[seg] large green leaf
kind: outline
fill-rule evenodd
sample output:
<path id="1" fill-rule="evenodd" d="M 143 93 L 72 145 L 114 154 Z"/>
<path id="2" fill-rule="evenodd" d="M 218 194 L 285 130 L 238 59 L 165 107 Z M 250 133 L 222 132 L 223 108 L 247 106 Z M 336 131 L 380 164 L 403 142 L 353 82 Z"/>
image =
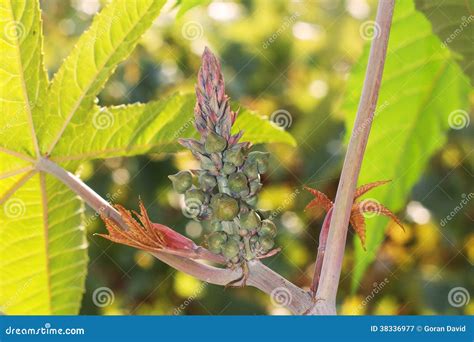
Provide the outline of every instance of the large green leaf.
<path id="1" fill-rule="evenodd" d="M 436 34 L 441 39 L 443 47 L 448 47 L 459 55 L 457 58 L 464 72 L 471 79 L 471 85 L 474 85 L 474 0 L 415 0 L 416 8 L 424 13 L 426 17 L 430 20 L 433 30 Z"/>
<path id="2" fill-rule="evenodd" d="M 0 0 L 0 112 L 0 275 L 0 312 L 11 314 L 73 314 L 79 311 L 87 267 L 87 245 L 85 232 L 81 219 L 84 204 L 71 190 L 50 175 L 36 170 L 37 159 L 49 157 L 66 168 L 90 159 L 133 155 L 154 150 L 172 151 L 177 149 L 176 138 L 193 134 L 192 123 L 194 95 L 175 95 L 163 100 L 142 104 L 104 108 L 94 105 L 95 97 L 115 68 L 132 50 L 141 35 L 152 23 L 165 1 L 151 0 L 116 0 L 107 5 L 94 20 L 89 30 L 83 35 L 50 84 L 47 79 L 42 60 L 42 33 L 39 7 L 37 1 L 20 1 Z M 246 130 L 245 138 L 254 143 L 279 142 L 295 145 L 295 141 L 289 134 L 253 113 L 243 110 L 235 126 Z"/>
<path id="3" fill-rule="evenodd" d="M 452 58 L 449 50 L 441 47 L 439 39 L 431 31 L 430 24 L 422 14 L 416 11 L 411 1 L 401 1 L 396 4 L 386 63 L 376 113 L 359 179 L 360 184 L 378 180 L 393 179 L 391 183 L 372 191 L 369 196 L 379 201 L 395 212 L 403 208 L 412 188 L 421 176 L 431 156 L 444 144 L 452 115 L 457 113 L 464 114 L 456 111 L 466 109 L 469 82 Z M 364 272 L 374 259 L 379 246 L 383 239 L 387 220 L 381 216 L 367 219 L 367 253 L 363 250 L 358 240 L 355 239 L 356 257 L 353 278 L 353 290 L 357 287 Z M 346 115 L 347 141 L 352 129 L 368 58 L 369 46 L 366 46 L 358 64 L 354 68 L 348 84 L 346 99 L 342 107 Z"/>
<path id="4" fill-rule="evenodd" d="M 0 0 L 0 7 L 0 114 L 0 148 L 7 148 L 17 152 L 31 156 L 36 156 L 37 152 L 36 143 L 32 119 L 32 113 L 37 110 L 37 105 L 44 96 L 47 86 L 47 80 L 46 73 L 43 67 L 42 52 L 42 33 L 40 11 L 37 3 L 33 2 L 6 0 Z"/>
<path id="5" fill-rule="evenodd" d="M 89 159 L 136 155 L 152 151 L 159 152 L 172 152 L 182 148 L 177 142 L 178 138 L 196 136 L 193 121 L 193 109 L 195 102 L 195 96 L 175 94 L 167 99 L 140 104 L 112 107 L 96 107 L 84 116 L 78 117 L 67 127 L 52 156 L 53 160 L 60 162 Z M 296 142 L 290 134 L 273 124 L 268 120 L 248 110 L 243 110 L 238 116 L 234 127 L 234 131 L 242 129 L 244 133 L 243 140 L 255 143 L 284 143 L 295 146 Z"/>
<path id="6" fill-rule="evenodd" d="M 79 311 L 87 267 L 87 244 L 84 231 L 84 227 L 81 223 L 82 203 L 69 189 L 53 177 L 40 173 L 36 173 L 6 201 L 0 213 L 1 228 L 0 239 L 0 310 L 9 314 L 71 314 Z"/>
<path id="7" fill-rule="evenodd" d="M 41 138 L 40 147 L 42 152 L 51 153 L 64 131 L 75 115 L 83 115 L 92 109 L 96 96 L 118 64 L 129 55 L 137 43 L 139 38 L 152 23 L 153 19 L 157 16 L 165 1 L 161 0 L 114 0 L 95 17 L 91 26 L 81 37 L 71 53 L 64 62 L 53 79 L 48 95 L 48 102 L 42 114 L 35 117 L 35 125 Z"/>

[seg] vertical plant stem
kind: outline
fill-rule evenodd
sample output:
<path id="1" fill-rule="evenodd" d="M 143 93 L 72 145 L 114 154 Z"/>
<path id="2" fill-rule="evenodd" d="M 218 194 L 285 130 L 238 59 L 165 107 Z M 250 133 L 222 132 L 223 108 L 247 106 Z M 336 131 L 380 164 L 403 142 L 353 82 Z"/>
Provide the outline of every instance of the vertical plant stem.
<path id="1" fill-rule="evenodd" d="M 367 143 L 377 101 L 383 72 L 394 6 L 394 0 L 379 0 L 375 24 L 374 38 L 372 42 L 363 89 L 351 138 L 348 147 L 339 183 L 328 234 L 327 245 L 323 262 L 321 276 L 316 296 L 318 300 L 310 314 L 336 314 L 336 298 L 345 248 L 348 226 L 353 199 L 362 162 Z"/>

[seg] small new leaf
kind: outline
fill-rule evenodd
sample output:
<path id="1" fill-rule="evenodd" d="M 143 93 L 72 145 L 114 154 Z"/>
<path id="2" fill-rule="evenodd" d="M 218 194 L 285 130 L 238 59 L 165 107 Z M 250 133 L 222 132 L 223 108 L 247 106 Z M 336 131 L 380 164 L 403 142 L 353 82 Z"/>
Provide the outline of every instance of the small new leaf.
<path id="1" fill-rule="evenodd" d="M 191 240 L 168 227 L 161 224 L 151 222 L 146 209 L 141 201 L 139 203 L 140 213 L 133 211 L 132 212 L 119 205 L 114 206 L 129 229 L 124 231 L 117 222 L 110 218 L 102 216 L 109 234 L 96 234 L 114 242 L 126 245 L 152 253 L 161 252 L 194 259 L 204 259 L 216 262 L 224 262 L 223 258 L 197 245 Z"/>
<path id="2" fill-rule="evenodd" d="M 351 212 L 350 219 L 350 224 L 358 236 L 364 249 L 365 249 L 366 233 L 366 226 L 364 213 L 373 213 L 373 214 L 386 216 L 390 218 L 395 222 L 404 230 L 404 228 L 400 220 L 388 208 L 374 200 L 355 201 L 360 197 L 372 189 L 379 186 L 390 182 L 390 180 L 385 180 L 383 181 L 378 181 L 366 184 L 361 186 L 356 189 L 354 197 L 354 201 Z M 304 187 L 316 197 L 306 206 L 306 210 L 319 206 L 323 208 L 327 212 L 334 206 L 333 202 L 323 193 L 315 189 Z"/>

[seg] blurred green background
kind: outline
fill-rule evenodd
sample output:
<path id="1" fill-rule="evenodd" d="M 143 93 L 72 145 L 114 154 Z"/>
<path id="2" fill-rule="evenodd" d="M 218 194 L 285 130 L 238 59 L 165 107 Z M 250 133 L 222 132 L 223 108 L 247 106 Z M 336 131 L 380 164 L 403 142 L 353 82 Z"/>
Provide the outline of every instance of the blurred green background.
<path id="1" fill-rule="evenodd" d="M 98 103 L 105 105 L 151 101 L 177 91 L 193 91 L 202 51 L 206 45 L 220 56 L 226 80 L 227 90 L 233 101 L 268 116 L 279 109 L 291 114 L 291 124 L 288 128 L 298 142 L 297 148 L 281 145 L 265 146 L 273 155 L 271 171 L 265 178 L 259 207 L 280 212 L 277 221 L 279 229 L 278 244 L 283 248 L 281 253 L 264 262 L 299 286 L 308 287 L 312 273 L 318 234 L 323 218 L 323 212 L 304 213 L 304 207 L 311 198 L 302 188 L 305 184 L 334 196 L 343 159 L 344 118 L 339 108 L 350 71 L 366 43 L 359 33 L 360 23 L 374 18 L 375 2 L 362 0 L 274 1 L 245 1 L 236 2 L 213 2 L 205 6 L 198 6 L 176 19 L 176 10 L 165 11 L 145 35 L 131 57 L 121 64 L 102 92 Z M 388 227 L 386 240 L 356 293 L 349 291 L 353 261 L 352 231 L 349 236 L 339 295 L 340 312 L 344 314 L 474 314 L 474 301 L 458 308 L 449 305 L 446 294 L 455 286 L 467 287 L 473 296 L 474 230 L 474 204 L 470 201 L 446 228 L 439 223 L 459 201 L 461 194 L 472 192 L 474 170 L 473 135 L 464 131 L 450 131 L 448 142 L 433 158 L 407 203 L 406 210 L 397 213 L 404 222 L 406 233 L 395 227 Z M 107 241 L 92 234 L 104 231 L 103 223 L 87 210 L 90 265 L 81 314 L 209 314 L 216 315 L 239 314 L 287 314 L 288 310 L 273 305 L 268 296 L 253 288 L 229 289 L 202 283 L 167 266 L 146 253 Z M 101 195 L 129 208 L 136 208 L 139 195 L 143 199 L 153 220 L 169 226 L 202 243 L 205 232 L 199 223 L 189 221 L 181 213 L 179 196 L 172 191 L 167 175 L 192 167 L 195 162 L 187 152 L 173 155 L 152 154 L 134 158 L 105 160 L 82 165 L 78 171 L 82 178 Z M 44 24 L 46 66 L 52 76 L 103 3 L 97 0 L 42 0 L 41 5 Z M 93 290 L 104 286 L 113 289 L 114 301 L 109 307 L 96 307 L 92 301 Z M 373 292 L 383 282 L 383 290 Z"/>

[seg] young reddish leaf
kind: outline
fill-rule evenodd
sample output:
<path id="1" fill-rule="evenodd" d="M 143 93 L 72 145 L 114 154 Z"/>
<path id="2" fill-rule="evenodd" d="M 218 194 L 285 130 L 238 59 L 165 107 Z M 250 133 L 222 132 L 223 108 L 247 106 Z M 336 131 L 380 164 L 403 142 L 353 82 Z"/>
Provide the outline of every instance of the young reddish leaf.
<path id="1" fill-rule="evenodd" d="M 405 230 L 401 222 L 396 215 L 383 205 L 375 201 L 371 200 L 365 200 L 365 201 L 357 203 L 359 210 L 361 213 L 368 212 L 374 213 L 378 215 L 382 215 L 390 218 L 394 221 L 404 230 Z M 363 205 L 360 204 L 363 203 Z"/>
<path id="2" fill-rule="evenodd" d="M 358 205 L 356 204 L 352 207 L 350 219 L 350 224 L 356 233 L 359 237 L 363 248 L 366 249 L 365 245 L 366 237 L 366 231 L 365 218 Z"/>
<path id="3" fill-rule="evenodd" d="M 378 181 L 366 184 L 361 186 L 356 189 L 354 197 L 354 200 L 358 198 L 372 189 L 381 185 L 391 182 L 391 180 L 386 180 L 382 181 Z"/>
<path id="4" fill-rule="evenodd" d="M 363 214 L 365 212 L 371 212 L 380 215 L 386 216 L 394 220 L 398 225 L 404 229 L 400 221 L 391 211 L 381 204 L 372 200 L 365 200 L 361 202 L 355 202 L 356 199 L 376 187 L 390 182 L 390 180 L 383 181 L 377 181 L 363 185 L 356 189 L 354 197 L 354 203 L 351 211 L 350 224 L 360 239 L 363 247 L 365 250 L 366 231 L 365 218 Z M 304 187 L 316 197 L 305 207 L 308 209 L 318 206 L 323 207 L 328 213 L 333 206 L 333 202 L 323 193 L 317 190 L 307 187 Z"/>
<path id="5" fill-rule="evenodd" d="M 123 244 L 153 253 L 156 252 L 161 252 L 194 259 L 204 259 L 221 263 L 225 262 L 224 258 L 211 252 L 200 246 L 198 246 L 191 240 L 168 227 L 161 224 L 151 222 L 143 203 L 140 201 L 139 205 L 140 209 L 140 213 L 133 211 L 131 212 L 120 205 L 114 206 L 118 211 L 122 219 L 128 227 L 126 231 L 120 228 L 111 218 L 102 217 L 109 234 L 96 234 L 114 242 Z"/>
<path id="6" fill-rule="evenodd" d="M 323 193 L 315 189 L 310 188 L 305 186 L 304 188 L 315 196 L 315 199 L 310 202 L 306 207 L 305 210 L 307 210 L 317 206 L 321 206 L 327 213 L 333 206 L 333 202 Z"/>

